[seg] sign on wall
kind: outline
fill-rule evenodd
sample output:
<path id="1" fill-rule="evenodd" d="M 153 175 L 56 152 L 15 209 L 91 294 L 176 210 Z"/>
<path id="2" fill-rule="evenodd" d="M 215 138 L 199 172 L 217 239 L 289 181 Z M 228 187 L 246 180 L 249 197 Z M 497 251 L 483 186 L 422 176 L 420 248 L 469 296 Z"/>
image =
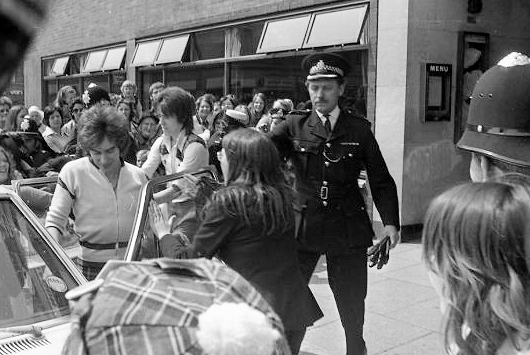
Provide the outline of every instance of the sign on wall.
<path id="1" fill-rule="evenodd" d="M 424 116 L 425 122 L 442 121 L 450 121 L 451 113 L 451 89 L 452 65 L 448 64 L 428 63 L 425 66 L 425 118 Z"/>

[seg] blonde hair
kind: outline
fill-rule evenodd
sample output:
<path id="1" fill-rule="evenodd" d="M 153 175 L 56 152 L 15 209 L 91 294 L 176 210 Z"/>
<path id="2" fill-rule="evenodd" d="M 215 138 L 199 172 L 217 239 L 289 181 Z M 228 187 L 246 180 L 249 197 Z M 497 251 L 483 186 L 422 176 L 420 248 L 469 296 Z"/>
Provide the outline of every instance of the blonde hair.
<path id="1" fill-rule="evenodd" d="M 423 257 L 428 269 L 441 278 L 443 284 L 442 297 L 448 302 L 445 317 L 445 347 L 448 353 L 455 343 L 464 355 L 495 354 L 504 341 L 511 340 L 514 346 L 518 348 L 518 340 L 530 339 L 530 275 L 525 250 L 529 247 L 525 241 L 530 230 L 530 192 L 523 185 L 489 182 L 463 184 L 446 191 L 431 202 L 426 214 L 423 230 Z M 470 329 L 469 335 L 462 333 L 466 327 Z"/>

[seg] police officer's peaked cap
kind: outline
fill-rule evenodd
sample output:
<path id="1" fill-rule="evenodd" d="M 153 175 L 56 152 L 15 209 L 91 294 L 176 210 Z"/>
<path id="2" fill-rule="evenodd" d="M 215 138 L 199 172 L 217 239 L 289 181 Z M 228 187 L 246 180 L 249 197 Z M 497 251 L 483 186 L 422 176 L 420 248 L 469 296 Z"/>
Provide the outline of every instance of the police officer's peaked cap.
<path id="1" fill-rule="evenodd" d="M 342 55 L 331 53 L 315 53 L 304 58 L 302 62 L 302 70 L 307 73 L 308 73 L 307 80 L 312 80 L 332 78 L 340 78 L 344 77 L 348 74 L 350 67 L 347 60 Z"/>
<path id="2" fill-rule="evenodd" d="M 519 53 L 511 53 L 496 65 L 485 72 L 477 83 L 472 95 L 469 110 L 467 124 L 464 133 L 457 146 L 462 149 L 475 152 L 512 164 L 523 166 L 530 166 L 530 59 L 526 56 Z"/>

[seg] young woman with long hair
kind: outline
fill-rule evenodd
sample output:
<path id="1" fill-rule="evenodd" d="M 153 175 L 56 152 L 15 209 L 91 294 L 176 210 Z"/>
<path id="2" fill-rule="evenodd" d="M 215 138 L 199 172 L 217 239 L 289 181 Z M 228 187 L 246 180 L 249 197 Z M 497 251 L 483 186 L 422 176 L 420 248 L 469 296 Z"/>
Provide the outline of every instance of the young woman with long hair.
<path id="1" fill-rule="evenodd" d="M 189 246 L 178 235 L 172 234 L 170 228 L 172 220 L 168 221 L 159 208 L 153 203 L 151 207 L 151 226 L 160 240 L 161 249 L 164 256 L 181 258 L 212 257 L 217 256 L 253 284 L 269 303 L 282 319 L 293 355 L 297 354 L 307 326 L 322 316 L 321 312 L 301 274 L 297 253 L 297 243 L 294 235 L 295 223 L 293 205 L 293 192 L 286 182 L 280 167 L 281 163 L 280 156 L 273 143 L 266 137 L 253 129 L 239 129 L 225 135 L 222 142 L 222 149 L 219 153 L 225 186 L 213 194 L 210 202 L 205 206 L 203 220 Z"/>
<path id="2" fill-rule="evenodd" d="M 249 126 L 254 127 L 259 121 L 266 112 L 266 96 L 262 93 L 257 93 L 253 95 L 251 104 L 249 105 L 250 115 L 250 119 Z"/>
<path id="3" fill-rule="evenodd" d="M 530 242 L 528 235 L 530 228 L 530 196 L 528 187 L 513 180 L 508 183 L 493 182 L 464 184 L 450 189 L 433 200 L 426 214 L 423 230 L 423 256 L 432 282 L 440 297 L 440 307 L 445 319 L 445 349 L 448 354 L 485 355 L 528 354 L 530 350 L 530 281 L 529 262 Z"/>

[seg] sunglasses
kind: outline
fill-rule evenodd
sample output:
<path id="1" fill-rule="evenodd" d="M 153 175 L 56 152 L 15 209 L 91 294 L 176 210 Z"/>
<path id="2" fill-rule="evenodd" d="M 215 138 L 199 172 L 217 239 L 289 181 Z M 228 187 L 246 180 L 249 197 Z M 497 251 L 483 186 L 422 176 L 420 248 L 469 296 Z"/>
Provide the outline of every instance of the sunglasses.
<path id="1" fill-rule="evenodd" d="M 269 109 L 271 110 L 269 111 L 271 115 L 276 114 L 280 114 L 284 115 L 288 113 L 288 111 L 282 108 L 271 108 L 273 109 Z"/>

